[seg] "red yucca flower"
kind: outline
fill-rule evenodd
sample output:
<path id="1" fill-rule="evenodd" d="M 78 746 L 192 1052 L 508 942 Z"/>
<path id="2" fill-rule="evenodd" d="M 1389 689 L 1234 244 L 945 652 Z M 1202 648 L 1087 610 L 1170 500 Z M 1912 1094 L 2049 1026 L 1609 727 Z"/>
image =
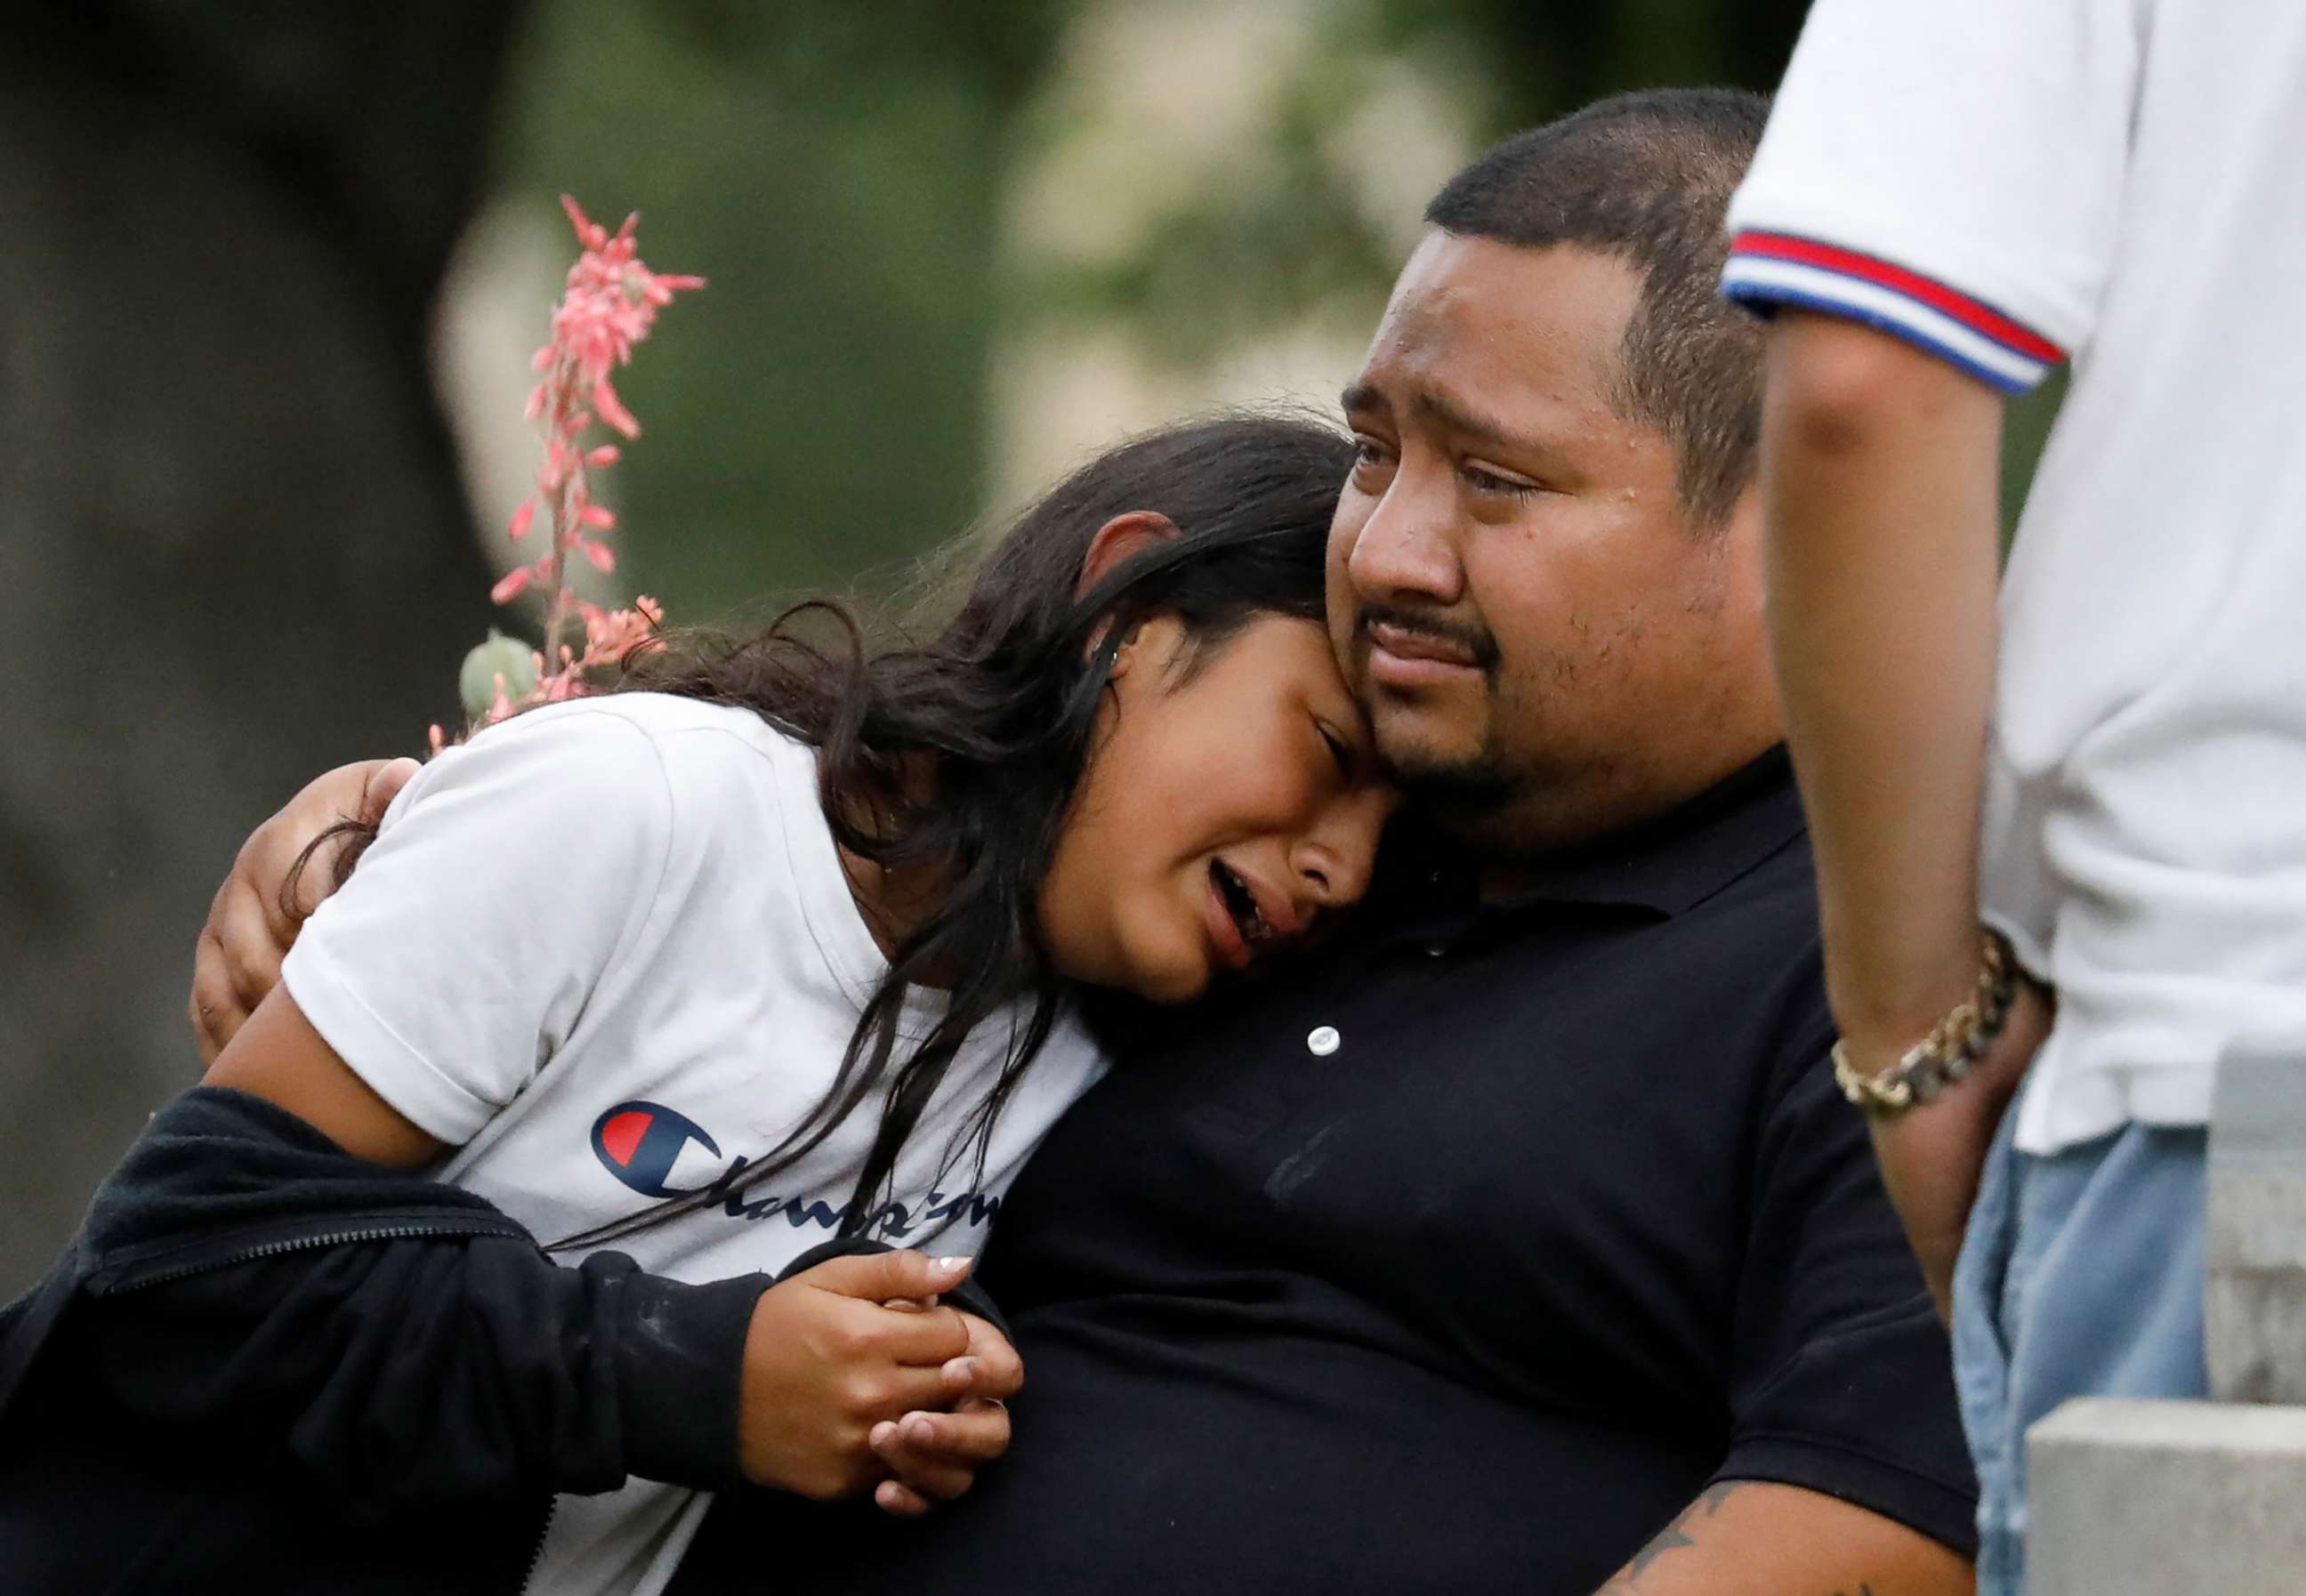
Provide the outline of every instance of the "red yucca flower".
<path id="1" fill-rule="evenodd" d="M 502 606 L 535 585 L 549 595 L 542 648 L 523 660 L 518 644 L 496 636 L 468 656 L 462 683 L 471 713 L 491 722 L 520 705 L 581 694 L 586 670 L 619 661 L 662 625 L 662 610 L 645 595 L 630 609 L 606 610 L 578 599 L 565 582 L 571 558 L 581 558 L 603 573 L 615 568 L 614 551 L 600 538 L 615 525 L 615 515 L 592 497 L 592 474 L 617 463 L 620 451 L 613 442 L 586 446 L 582 435 L 597 422 L 629 440 L 639 436 L 640 425 L 615 392 L 611 375 L 648 336 L 659 310 L 681 291 L 703 287 L 701 277 L 654 272 L 638 258 L 635 240 L 637 215 L 629 216 L 614 234 L 589 219 L 570 196 L 561 200 L 581 248 L 551 321 L 551 338 L 531 361 L 541 380 L 527 398 L 526 417 L 542 426 L 545 446 L 534 491 L 512 515 L 508 532 L 517 541 L 532 532 L 541 506 L 551 527 L 550 545 L 534 561 L 514 569 L 496 584 L 491 597 Z M 583 626 L 582 652 L 562 638 L 573 619 Z"/>

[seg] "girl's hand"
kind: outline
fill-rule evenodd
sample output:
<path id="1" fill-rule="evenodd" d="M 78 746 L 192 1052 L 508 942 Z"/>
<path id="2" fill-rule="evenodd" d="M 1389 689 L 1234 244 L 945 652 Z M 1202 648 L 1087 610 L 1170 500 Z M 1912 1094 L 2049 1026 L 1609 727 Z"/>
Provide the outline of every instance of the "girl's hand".
<path id="1" fill-rule="evenodd" d="M 1011 1437 L 1009 1415 L 1001 1400 L 970 1396 L 961 1401 L 951 1413 L 918 1413 L 875 1426 L 870 1437 L 871 1447 L 891 1475 L 874 1489 L 875 1504 L 893 1516 L 910 1517 L 926 1515 L 935 1504 L 958 1498 L 971 1488 L 977 1469 L 1005 1454 Z"/>
<path id="2" fill-rule="evenodd" d="M 944 1366 L 948 1391 L 958 1399 L 949 1413 L 915 1413 L 874 1426 L 868 1442 L 892 1476 L 875 1488 L 875 1503 L 894 1516 L 917 1516 L 927 1512 L 935 1502 L 953 1500 L 972 1487 L 976 1469 L 1004 1455 L 1011 1439 L 1010 1417 L 1004 1404 L 1022 1387 L 1022 1360 L 996 1328 L 976 1316 L 964 1316 L 970 1336 L 969 1353 Z"/>
<path id="3" fill-rule="evenodd" d="M 890 1472 L 870 1443 L 876 1426 L 924 1410 L 943 1408 L 972 1392 L 990 1355 L 986 1337 L 1008 1349 L 988 1327 L 972 1336 L 970 1318 L 951 1308 L 886 1308 L 890 1300 L 926 1301 L 949 1290 L 967 1276 L 970 1260 L 896 1251 L 833 1259 L 767 1290 L 756 1307 L 748 1332 L 740 1390 L 739 1463 L 747 1479 L 821 1501 L 861 1493 Z M 979 1459 L 953 1464 L 967 1472 Z M 1004 1414 L 998 1448 L 1006 1447 Z M 931 1485 L 953 1483 L 942 1473 Z"/>

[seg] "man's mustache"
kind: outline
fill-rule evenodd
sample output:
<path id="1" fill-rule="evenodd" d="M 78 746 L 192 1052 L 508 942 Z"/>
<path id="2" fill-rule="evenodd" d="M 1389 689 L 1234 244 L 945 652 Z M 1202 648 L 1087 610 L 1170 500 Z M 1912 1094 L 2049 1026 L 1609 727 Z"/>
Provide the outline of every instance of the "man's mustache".
<path id="1" fill-rule="evenodd" d="M 1494 670 L 1501 656 L 1494 636 L 1486 627 L 1441 616 L 1388 605 L 1371 605 L 1362 607 L 1355 615 L 1354 631 L 1357 641 L 1371 643 L 1371 628 L 1379 624 L 1463 650 L 1485 674 Z"/>

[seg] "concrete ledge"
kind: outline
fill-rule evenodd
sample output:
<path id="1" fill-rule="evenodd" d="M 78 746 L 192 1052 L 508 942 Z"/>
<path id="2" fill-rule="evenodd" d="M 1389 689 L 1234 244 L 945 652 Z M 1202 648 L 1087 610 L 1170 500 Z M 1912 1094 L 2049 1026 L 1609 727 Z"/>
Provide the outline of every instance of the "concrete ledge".
<path id="1" fill-rule="evenodd" d="M 2306 1592 L 2306 1408 L 2093 1398 L 2068 1403 L 2028 1430 L 2028 1596 L 2298 1596 Z"/>
<path id="2" fill-rule="evenodd" d="M 2295 1058 L 2229 1060 L 2219 1068 L 2210 1137 L 2206 1229 L 2205 1329 L 2211 1395 L 2226 1402 L 2306 1404 L 2306 1070 Z"/>

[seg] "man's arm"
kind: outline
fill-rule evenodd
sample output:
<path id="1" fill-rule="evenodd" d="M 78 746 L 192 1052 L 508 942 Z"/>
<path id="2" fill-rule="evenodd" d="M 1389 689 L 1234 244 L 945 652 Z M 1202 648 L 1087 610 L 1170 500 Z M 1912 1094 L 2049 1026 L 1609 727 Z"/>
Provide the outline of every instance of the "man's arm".
<path id="1" fill-rule="evenodd" d="M 246 840 L 215 897 L 195 947 L 194 971 L 187 1011 L 203 1067 L 210 1065 L 278 981 L 281 962 L 300 926 L 333 887 L 342 841 L 320 841 L 332 828 L 346 821 L 373 828 L 406 783 L 423 767 L 413 757 L 363 761 L 335 768 L 312 781 Z M 293 898 L 284 891 L 299 859 L 308 847 L 314 851 L 294 883 Z"/>
<path id="2" fill-rule="evenodd" d="M 1815 848 L 1830 998 L 1853 1065 L 1868 1073 L 1888 1067 L 1971 992 L 1978 969 L 1977 880 L 1980 789 L 1995 654 L 2001 397 L 1987 386 L 1914 346 L 1849 320 L 1781 309 L 1768 333 L 1762 465 L 1772 643 L 1794 760 Z M 2032 994 L 1986 1065 L 1932 1105 L 1876 1127 L 1875 1143 L 1888 1186 L 1943 1311 L 1963 1226 L 1994 1128 L 2046 1021 Z"/>
<path id="3" fill-rule="evenodd" d="M 1968 1596 L 1974 1587 L 1969 1562 L 1939 1542 L 1875 1513 L 1801 1488 L 1771 1482 L 1729 1481 L 1712 1485 L 1605 1584 L 1597 1596 Z"/>

